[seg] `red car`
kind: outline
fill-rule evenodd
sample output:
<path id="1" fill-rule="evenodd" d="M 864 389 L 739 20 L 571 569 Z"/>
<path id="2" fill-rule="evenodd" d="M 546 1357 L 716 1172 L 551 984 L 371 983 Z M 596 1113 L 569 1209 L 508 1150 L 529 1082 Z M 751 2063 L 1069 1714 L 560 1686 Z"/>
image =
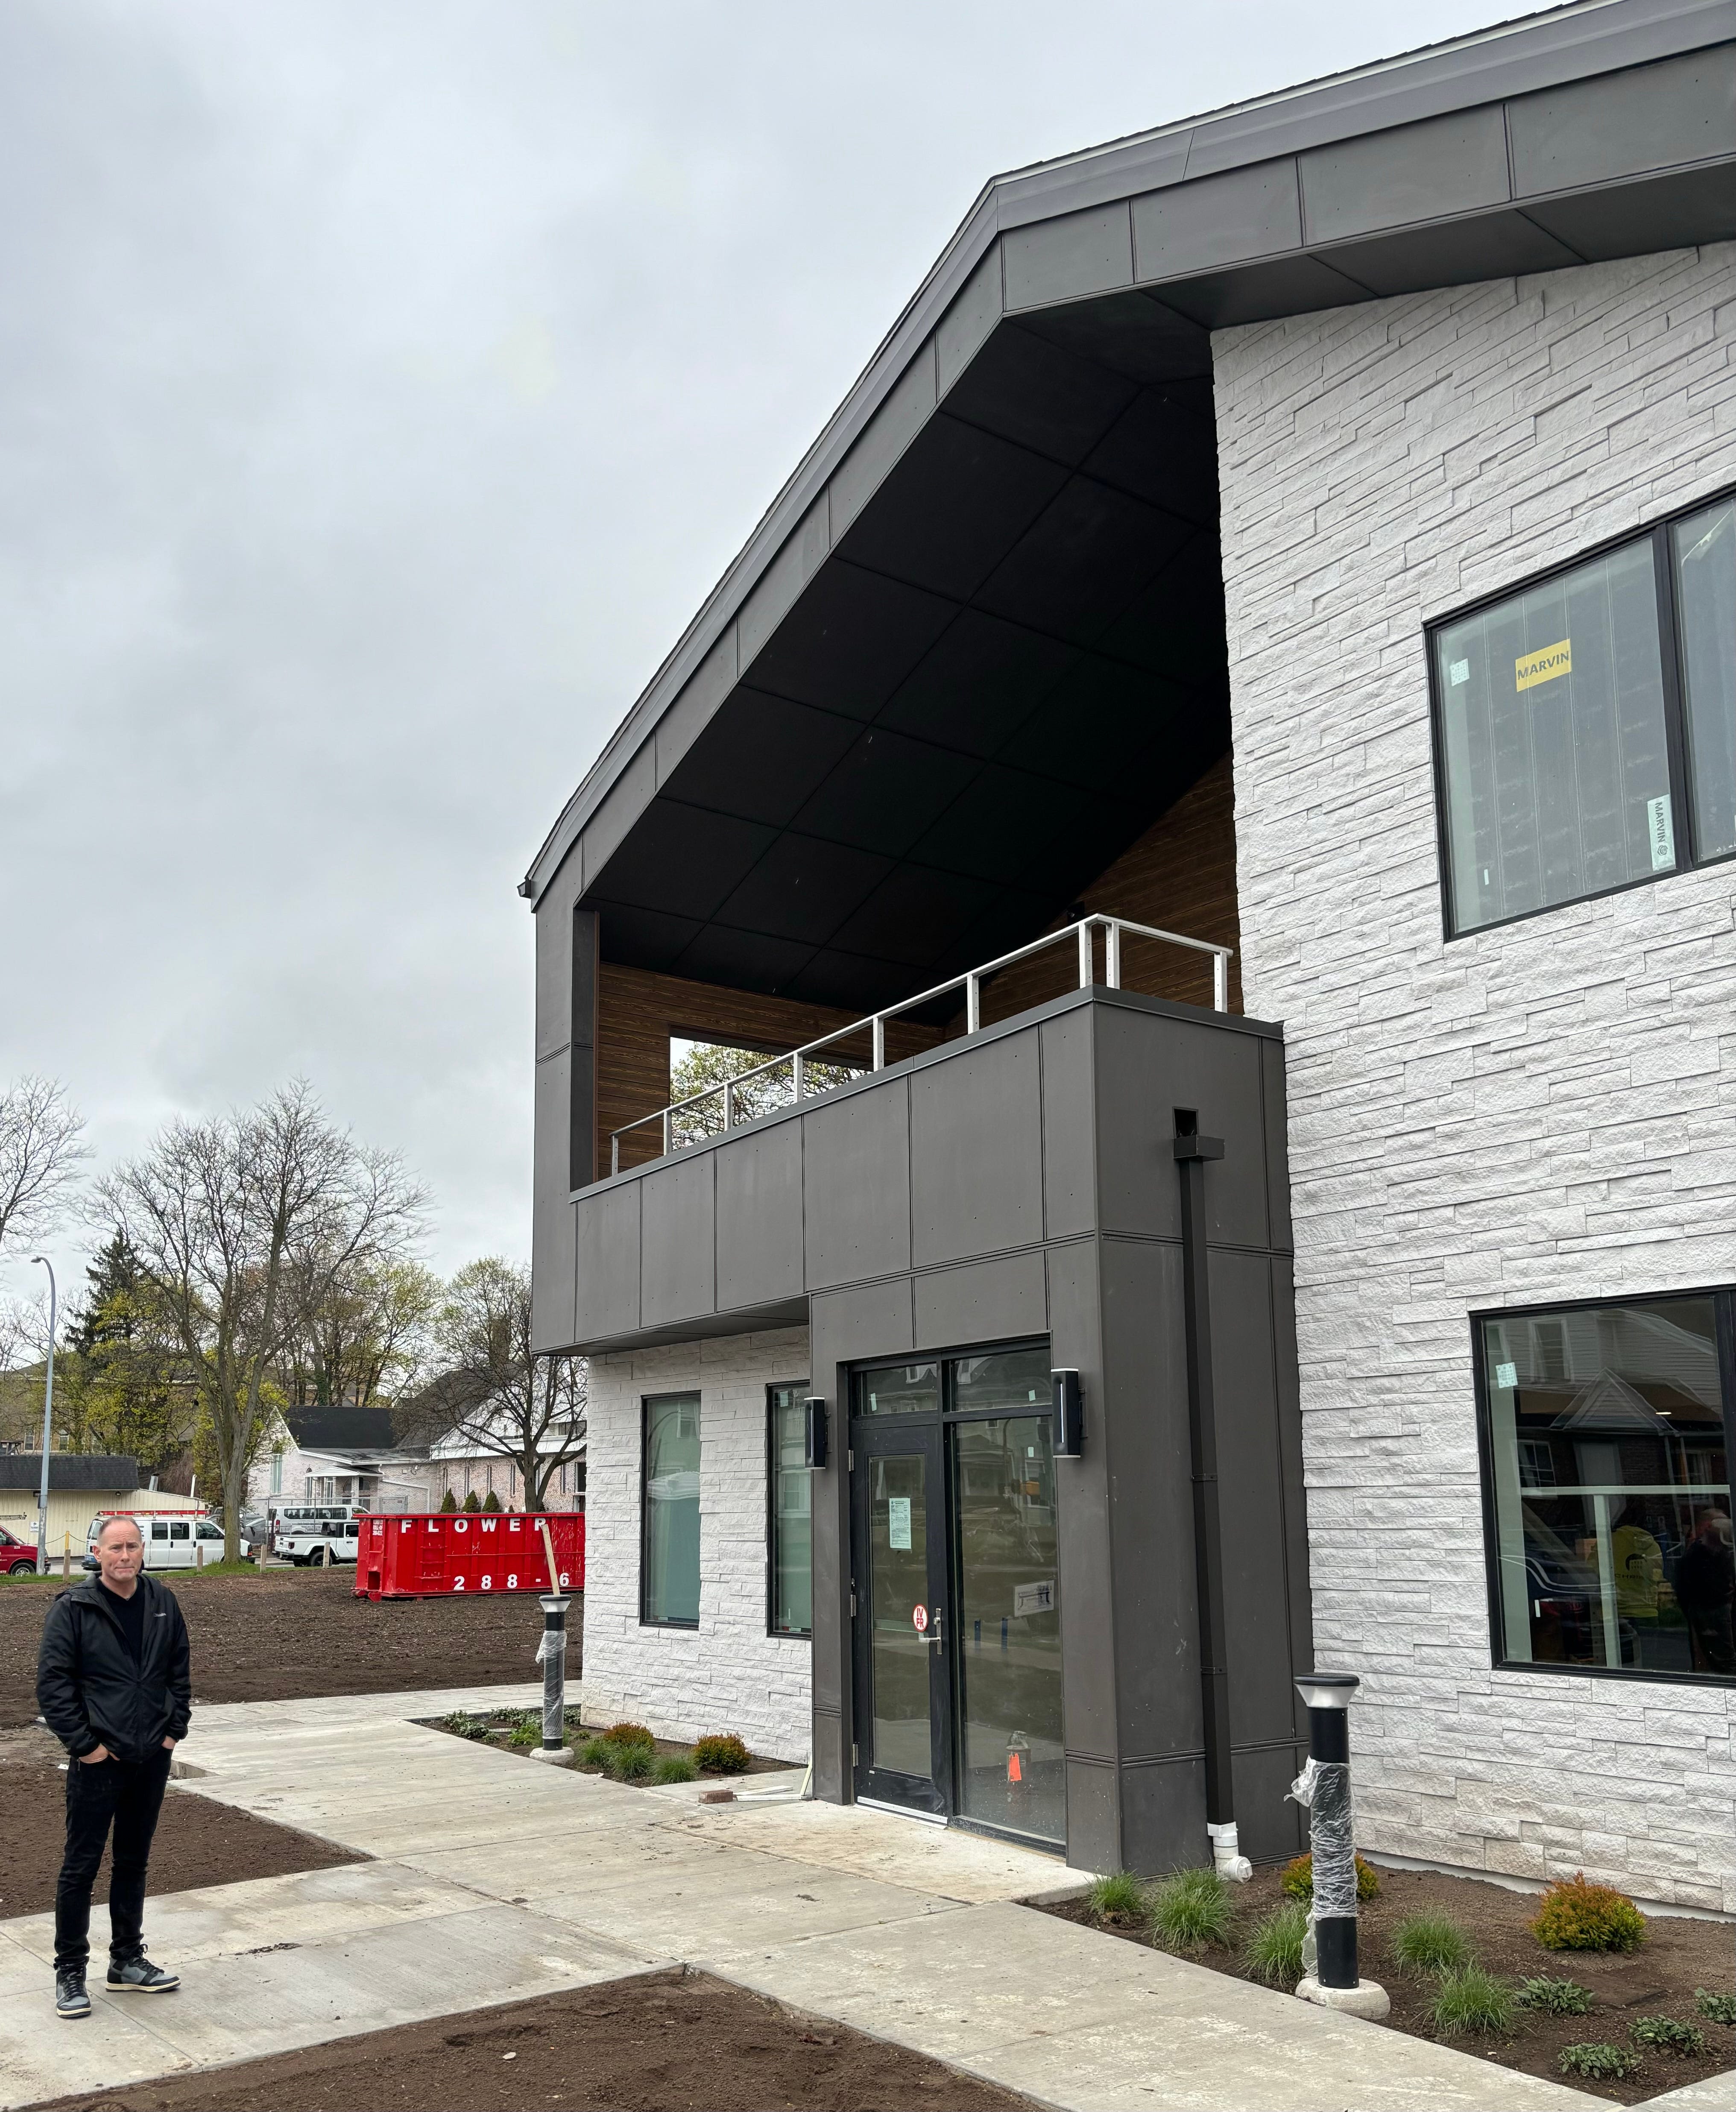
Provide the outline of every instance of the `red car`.
<path id="1" fill-rule="evenodd" d="M 3 1528 L 0 1528 L 0 1573 L 16 1575 L 35 1573 L 38 1567 L 36 1546 L 33 1544 L 21 1542 Z"/>

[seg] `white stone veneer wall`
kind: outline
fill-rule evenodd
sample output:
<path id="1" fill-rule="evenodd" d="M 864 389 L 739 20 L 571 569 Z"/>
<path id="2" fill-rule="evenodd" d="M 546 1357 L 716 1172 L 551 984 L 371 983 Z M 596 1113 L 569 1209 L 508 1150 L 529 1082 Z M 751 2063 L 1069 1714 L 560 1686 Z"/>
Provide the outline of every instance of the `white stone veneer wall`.
<path id="1" fill-rule="evenodd" d="M 589 1374 L 583 1709 L 586 1722 L 642 1721 L 659 1736 L 687 1741 L 709 1731 L 736 1731 L 755 1751 L 802 1762 L 808 1757 L 811 1734 L 811 1646 L 807 1641 L 767 1635 L 767 1386 L 804 1381 L 808 1375 L 808 1331 L 801 1328 L 715 1339 L 593 1358 Z M 641 1404 L 646 1396 L 695 1391 L 700 1394 L 700 1616 L 696 1631 L 642 1626 L 639 1621 Z"/>
<path id="2" fill-rule="evenodd" d="M 1736 1281 L 1736 867 L 1719 866 L 1443 944 L 1423 622 L 1736 481 L 1736 248 L 1723 246 L 1475 286 L 1225 331 L 1215 336 L 1246 1008 L 1286 1024 L 1316 1663 L 1362 1673 L 1367 1699 L 1352 1722 L 1361 1836 L 1375 1850 L 1535 1878 L 1583 1869 L 1655 1900 L 1736 1911 L 1736 1777 L 1731 1692 L 1716 1687 L 1492 1670 L 1467 1312 L 1480 1307 L 1667 1290 Z"/>

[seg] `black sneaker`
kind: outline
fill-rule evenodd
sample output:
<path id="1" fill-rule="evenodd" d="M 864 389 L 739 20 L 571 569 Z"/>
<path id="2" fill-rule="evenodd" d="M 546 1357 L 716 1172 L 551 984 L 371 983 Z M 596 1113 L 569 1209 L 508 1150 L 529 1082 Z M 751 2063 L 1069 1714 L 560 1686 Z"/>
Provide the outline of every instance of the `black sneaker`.
<path id="1" fill-rule="evenodd" d="M 106 1986 L 110 1991 L 163 1993 L 179 1987 L 180 1976 L 164 1972 L 143 1956 L 125 1961 L 111 1961 L 107 1970 Z"/>
<path id="2" fill-rule="evenodd" d="M 84 1972 L 75 1970 L 66 1970 L 57 1973 L 56 1980 L 56 2006 L 57 2015 L 66 2019 L 81 2019 L 90 2016 L 92 2006 L 87 1993 Z"/>

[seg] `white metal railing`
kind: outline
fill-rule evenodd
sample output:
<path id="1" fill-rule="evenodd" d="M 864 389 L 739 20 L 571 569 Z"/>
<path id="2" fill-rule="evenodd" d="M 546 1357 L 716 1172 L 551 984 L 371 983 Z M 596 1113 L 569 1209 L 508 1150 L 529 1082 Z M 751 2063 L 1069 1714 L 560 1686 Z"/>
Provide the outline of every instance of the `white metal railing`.
<path id="1" fill-rule="evenodd" d="M 674 1118 L 685 1110 L 721 1098 L 724 1132 L 734 1127 L 736 1089 L 784 1065 L 792 1065 L 796 1103 L 807 1095 L 808 1064 L 818 1053 L 866 1031 L 870 1037 L 870 1069 L 876 1072 L 885 1067 L 885 1022 L 962 988 L 965 996 L 966 1037 L 979 1031 L 981 986 L 984 979 L 1038 953 L 1073 940 L 1077 946 L 1079 988 L 1089 987 L 1094 979 L 1094 931 L 1104 932 L 1105 981 L 1109 988 L 1120 988 L 1123 935 L 1161 941 L 1213 956 L 1213 1010 L 1227 1012 L 1230 948 L 1106 915 L 1091 915 L 882 1010 L 765 1062 L 611 1131 L 611 1174 L 619 1173 L 621 1138 L 651 1124 L 661 1124 L 662 1155 L 672 1152 Z"/>

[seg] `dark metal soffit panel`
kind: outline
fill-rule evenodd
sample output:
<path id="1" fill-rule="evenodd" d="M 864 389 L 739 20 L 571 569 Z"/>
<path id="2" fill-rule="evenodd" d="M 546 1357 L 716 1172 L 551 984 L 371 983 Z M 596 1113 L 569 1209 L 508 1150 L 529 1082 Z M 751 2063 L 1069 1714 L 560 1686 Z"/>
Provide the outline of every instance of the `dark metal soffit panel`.
<path id="1" fill-rule="evenodd" d="M 1579 0 L 1578 3 L 993 180 L 731 566 L 585 776 L 539 852 L 520 891 L 539 897 L 594 821 L 611 848 L 621 840 L 916 433 L 922 430 L 1007 313 L 1061 324 L 1068 303 L 1097 298 L 1097 359 L 1112 366 L 1102 297 L 1160 296 L 1180 329 L 1258 319 L 1735 234 L 1736 112 L 1720 93 L 1736 39 L 1736 0 Z M 1513 181 L 1502 186 L 1497 128 L 1503 128 Z M 1659 109 L 1685 117 L 1659 148 Z M 1402 202 L 1401 220 L 1370 208 L 1381 198 Z"/>

